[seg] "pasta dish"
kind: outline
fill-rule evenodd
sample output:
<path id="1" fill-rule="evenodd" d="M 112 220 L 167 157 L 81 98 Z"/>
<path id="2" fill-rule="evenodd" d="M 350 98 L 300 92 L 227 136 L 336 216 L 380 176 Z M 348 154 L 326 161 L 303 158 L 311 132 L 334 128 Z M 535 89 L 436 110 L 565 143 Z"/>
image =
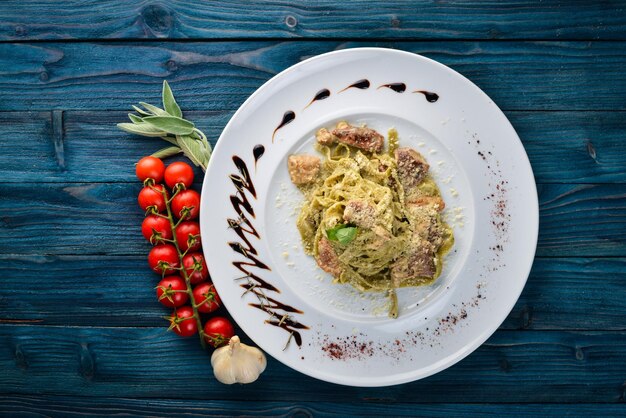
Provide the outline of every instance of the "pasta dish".
<path id="1" fill-rule="evenodd" d="M 322 157 L 305 154 L 291 155 L 288 159 L 288 167 L 291 180 L 301 191 L 306 199 L 296 222 L 306 253 L 315 258 L 319 267 L 333 276 L 336 282 L 349 284 L 361 291 L 387 291 L 391 299 L 390 316 L 396 317 L 398 312 L 395 288 L 430 284 L 441 274 L 443 257 L 452 248 L 454 240 L 451 228 L 442 220 L 441 214 L 445 206 L 438 188 L 429 173 L 429 165 L 423 156 L 414 149 L 399 146 L 398 135 L 394 128 L 388 131 L 388 147 L 382 134 L 368 127 L 356 127 L 340 121 L 333 129 L 322 128 L 316 134 L 316 148 Z"/>

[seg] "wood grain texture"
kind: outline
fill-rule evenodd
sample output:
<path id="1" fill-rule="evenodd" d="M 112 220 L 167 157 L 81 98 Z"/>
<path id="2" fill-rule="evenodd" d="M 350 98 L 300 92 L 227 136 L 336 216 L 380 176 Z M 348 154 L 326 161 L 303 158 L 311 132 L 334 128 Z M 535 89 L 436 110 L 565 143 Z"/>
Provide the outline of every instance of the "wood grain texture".
<path id="1" fill-rule="evenodd" d="M 19 413 L 47 417 L 61 417 L 66 418 L 126 414 L 133 416 L 161 417 L 182 416 L 188 417 L 205 416 L 306 417 L 379 417 L 383 416 L 448 418 L 458 416 L 482 418 L 486 416 L 545 417 L 571 418 L 595 416 L 610 417 L 623 417 L 626 412 L 626 405 L 622 404 L 460 404 L 447 403 L 427 404 L 364 402 L 353 403 L 341 402 L 283 402 L 261 401 L 256 402 L 234 401 L 159 399 L 101 398 L 89 398 L 65 396 L 34 396 L 13 395 L 0 397 L 0 410 L 10 415 Z"/>
<path id="2" fill-rule="evenodd" d="M 543 256 L 556 256 L 563 255 L 566 247 L 568 255 L 581 255 L 608 256 L 617 255 L 624 251 L 626 240 L 626 189 L 617 185 L 538 185 L 540 208 L 540 221 L 539 242 L 537 254 Z"/>
<path id="3" fill-rule="evenodd" d="M 255 384 L 239 386 L 218 385 L 211 374 L 210 356 L 201 350 L 196 339 L 183 339 L 160 328 L 90 328 L 0 325 L 0 391 L 18 394 L 140 397 L 224 400 L 239 400 L 310 401 L 312 392 L 320 402 L 445 402 L 617 402 L 623 399 L 623 377 L 626 372 L 626 332 L 583 332 L 499 331 L 469 357 L 447 370 L 423 380 L 399 386 L 382 388 L 354 388 L 325 383 L 305 376 L 269 358 L 267 370 Z"/>
<path id="4" fill-rule="evenodd" d="M 0 199 L 0 231 L 12 237 L 10 246 L 0 247 L 0 254 L 57 255 L 86 255 L 91 254 L 122 255 L 146 255 L 146 244 L 141 237 L 140 226 L 144 216 L 135 201 L 142 184 L 137 183 L 44 183 L 34 187 L 30 184 L 5 184 Z M 592 257 L 597 256 L 626 256 L 626 184 L 604 185 L 546 184 L 539 186 L 540 228 L 537 255 L 544 256 Z M 46 237 L 46 243 L 42 246 L 42 237 Z"/>
<path id="5" fill-rule="evenodd" d="M 294 42 L 258 41 L 254 42 L 169 43 L 68 43 L 0 44 L 0 110 L 99 109 L 130 109 L 130 105 L 139 101 L 158 102 L 163 78 L 168 78 L 184 110 L 214 110 L 235 109 L 264 82 L 277 73 L 302 60 L 324 52 L 361 46 L 377 46 L 395 48 L 422 54 L 450 66 L 480 86 L 503 110 L 626 110 L 626 42 L 367 42 Z"/>
<path id="6" fill-rule="evenodd" d="M 2 281 L 2 295 L 0 299 L 0 323 L 35 323 L 45 325 L 90 326 L 150 326 L 161 327 L 167 325 L 162 317 L 171 311 L 157 302 L 154 289 L 160 278 L 147 268 L 146 256 L 34 256 L 0 256 L 0 270 L 6 272 Z M 526 286 L 518 302 L 500 329 L 509 330 L 522 329 L 545 330 L 626 330 L 626 301 L 623 295 L 626 266 L 626 258 L 596 259 L 547 259 L 539 258 L 535 262 Z M 42 285 L 40 277 L 46 277 L 45 297 L 41 297 Z"/>
<path id="7" fill-rule="evenodd" d="M 54 112 L 0 112 L 0 125 L 5 126 L 7 134 L 0 137 L 0 146 L 4 151 L 5 161 L 0 167 L 0 175 L 6 183 L 39 182 L 134 182 L 133 164 L 142 156 L 160 149 L 164 144 L 160 139 L 146 138 L 124 133 L 115 128 L 116 123 L 126 120 L 126 112 L 109 111 L 105 112 L 65 111 L 60 114 L 61 122 L 63 165 L 59 164 L 59 149 L 54 147 L 54 140 L 59 118 L 53 119 Z M 626 128 L 626 112 L 525 112 L 511 111 L 506 113 L 521 138 L 532 164 L 536 181 L 540 183 L 593 183 L 597 182 L 626 183 L 626 142 L 622 139 Z M 195 122 L 212 140 L 213 145 L 234 111 L 225 110 L 212 112 L 202 111 L 186 112 L 186 116 Z"/>
<path id="8" fill-rule="evenodd" d="M 319 0 L 306 2 L 245 0 L 218 2 L 172 0 L 166 3 L 146 1 L 132 2 L 117 0 L 97 1 L 67 1 L 60 4 L 52 1 L 5 1 L 0 12 L 0 40 L 131 38 L 205 39 L 216 38 L 301 38 L 317 38 L 332 37 L 450 39 L 459 38 L 484 39 L 625 39 L 624 1 L 597 3 L 582 0 L 563 2 L 554 0 L 541 2 L 522 0 L 502 4 L 498 2 L 470 1 L 465 2 L 391 1 L 384 2 Z"/>

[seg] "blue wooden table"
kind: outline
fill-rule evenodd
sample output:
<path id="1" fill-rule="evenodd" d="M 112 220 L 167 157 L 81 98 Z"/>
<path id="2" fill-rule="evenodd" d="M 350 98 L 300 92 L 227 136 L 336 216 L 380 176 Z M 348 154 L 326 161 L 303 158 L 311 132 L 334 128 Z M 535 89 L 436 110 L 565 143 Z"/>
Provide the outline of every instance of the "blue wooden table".
<path id="1" fill-rule="evenodd" d="M 529 415 L 626 415 L 626 2 L 556 1 L 380 2 L 325 0 L 296 3 L 288 1 L 64 1 L 7 0 L 0 3 L 0 169 L 2 183 L 0 201 L 0 416 L 21 413 L 67 416 L 129 413 L 150 415 L 189 414 L 442 416 Z M 414 383 L 378 389 L 344 387 L 320 382 L 291 370 L 270 358 L 267 370 L 256 384 L 224 387 L 213 379 L 208 354 L 200 349 L 196 339 L 185 340 L 165 331 L 164 311 L 154 297 L 155 278 L 146 265 L 147 245 L 139 233 L 142 216 L 135 202 L 140 186 L 134 177 L 134 161 L 160 148 L 159 141 L 123 134 L 114 125 L 125 120 L 129 105 L 141 101 L 158 103 L 161 81 L 168 79 L 185 113 L 214 141 L 239 105 L 260 85 L 281 70 L 308 57 L 333 50 L 360 46 L 383 46 L 415 52 L 439 61 L 467 76 L 495 100 L 517 129 L 532 163 L 539 190 L 541 224 L 537 256 L 525 292 L 501 328 L 476 352 L 446 371 Z"/>

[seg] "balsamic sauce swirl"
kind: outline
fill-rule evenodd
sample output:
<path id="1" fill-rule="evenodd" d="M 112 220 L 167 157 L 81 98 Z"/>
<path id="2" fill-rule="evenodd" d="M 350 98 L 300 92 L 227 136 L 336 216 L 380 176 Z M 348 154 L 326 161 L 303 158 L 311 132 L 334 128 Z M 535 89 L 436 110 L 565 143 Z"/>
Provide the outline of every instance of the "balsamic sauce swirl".
<path id="1" fill-rule="evenodd" d="M 279 289 L 254 273 L 254 269 L 271 271 L 270 267 L 258 258 L 258 253 L 249 238 L 254 237 L 260 240 L 260 236 L 250 218 L 255 219 L 255 211 L 247 195 L 251 195 L 256 201 L 257 194 L 246 163 L 240 157 L 235 155 L 232 160 L 239 173 L 228 175 L 236 190 L 235 194 L 230 195 L 230 201 L 233 208 L 238 215 L 238 219 L 227 218 L 228 227 L 234 230 L 241 241 L 227 243 L 233 251 L 243 256 L 246 260 L 233 261 L 232 264 L 244 275 L 235 280 L 247 279 L 247 281 L 239 285 L 245 290 L 242 296 L 248 293 L 254 294 L 259 301 L 248 305 L 268 313 L 270 317 L 264 323 L 281 328 L 290 333 L 288 344 L 292 337 L 298 346 L 302 346 L 302 336 L 298 330 L 308 329 L 308 327 L 295 320 L 291 314 L 303 314 L 301 310 L 288 305 L 266 295 L 264 291 L 281 293 Z M 262 145 L 256 145 L 253 151 L 255 163 L 263 156 L 265 150 Z"/>
<path id="2" fill-rule="evenodd" d="M 280 123 L 275 129 L 272 135 L 272 143 L 273 143 L 276 132 L 283 127 L 288 124 L 292 122 L 296 117 L 296 115 L 294 111 L 289 110 L 284 113 L 284 114 L 282 119 Z"/>
<path id="3" fill-rule="evenodd" d="M 329 90 L 325 88 L 317 92 L 313 99 L 305 106 L 305 109 L 315 102 L 316 101 L 324 100 L 324 99 L 328 98 L 331 94 Z"/>

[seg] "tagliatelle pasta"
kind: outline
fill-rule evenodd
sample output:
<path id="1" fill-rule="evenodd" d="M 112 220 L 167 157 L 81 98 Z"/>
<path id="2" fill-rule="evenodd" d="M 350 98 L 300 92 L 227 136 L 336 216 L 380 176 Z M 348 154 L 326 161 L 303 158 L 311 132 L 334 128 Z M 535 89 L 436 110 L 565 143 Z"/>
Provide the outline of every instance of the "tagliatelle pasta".
<path id="1" fill-rule="evenodd" d="M 445 206 L 437 186 L 429 174 L 427 161 L 416 150 L 398 147 L 397 131 L 389 130 L 389 148 L 383 151 L 384 139 L 377 131 L 364 127 L 354 127 L 341 121 L 335 129 L 318 131 L 316 148 L 324 158 L 304 154 L 289 156 L 289 167 L 291 178 L 304 194 L 306 200 L 299 214 L 297 225 L 306 252 L 314 257 L 321 268 L 332 274 L 336 282 L 350 284 L 360 291 L 377 291 L 388 290 L 395 300 L 394 288 L 410 286 L 417 286 L 433 282 L 441 274 L 443 257 L 453 245 L 454 240 L 451 228 L 442 220 L 441 213 Z M 397 307 L 393 306 L 392 315 L 397 314 Z"/>

